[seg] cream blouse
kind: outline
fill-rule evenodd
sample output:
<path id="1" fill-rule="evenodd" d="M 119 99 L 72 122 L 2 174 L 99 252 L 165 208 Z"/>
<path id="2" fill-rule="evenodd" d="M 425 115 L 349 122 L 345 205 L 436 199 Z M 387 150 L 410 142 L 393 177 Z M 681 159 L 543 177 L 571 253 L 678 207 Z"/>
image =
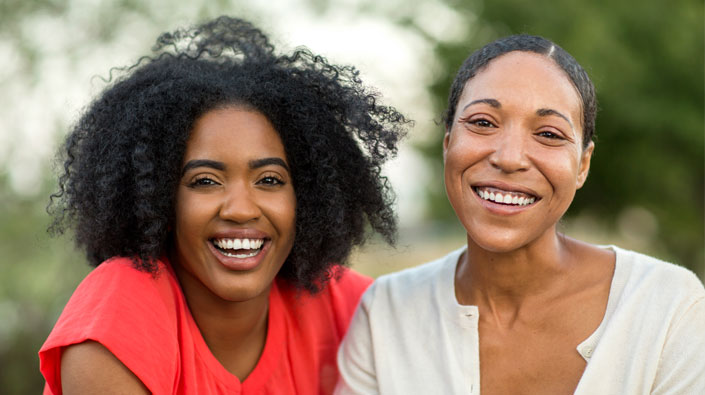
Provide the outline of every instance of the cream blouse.
<path id="1" fill-rule="evenodd" d="M 400 272 L 380 277 L 365 293 L 338 353 L 338 363 L 341 375 L 336 392 L 340 394 L 480 394 L 478 320 L 479 314 L 476 306 L 459 305 L 454 294 L 454 272 L 463 247 L 433 262 Z M 616 265 L 604 318 L 594 333 L 577 346 L 577 350 L 588 363 L 574 394 L 705 394 L 705 290 L 699 279 L 691 272 L 681 267 L 613 246 L 609 246 L 616 254 Z"/>

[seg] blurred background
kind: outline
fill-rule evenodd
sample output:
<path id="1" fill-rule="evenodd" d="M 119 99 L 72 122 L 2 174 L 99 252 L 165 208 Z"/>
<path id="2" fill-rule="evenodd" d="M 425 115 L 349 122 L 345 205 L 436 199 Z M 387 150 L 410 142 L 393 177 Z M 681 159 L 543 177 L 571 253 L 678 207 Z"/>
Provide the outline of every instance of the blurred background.
<path id="1" fill-rule="evenodd" d="M 75 287 L 89 270 L 82 255 L 73 248 L 71 237 L 50 238 L 45 231 L 50 219 L 44 209 L 55 186 L 53 154 L 65 133 L 84 107 L 105 85 L 111 67 L 131 64 L 148 51 L 159 33 L 227 13 L 249 19 L 270 34 L 280 51 L 304 45 L 338 63 L 353 64 L 361 71 L 364 80 L 382 94 L 384 103 L 395 106 L 417 122 L 399 156 L 385 169 L 396 189 L 400 228 L 399 245 L 393 249 L 373 239 L 350 259 L 354 268 L 373 276 L 419 264 L 463 245 L 465 236 L 446 199 L 442 184 L 441 141 L 443 130 L 438 123 L 453 75 L 470 51 L 500 36 L 524 32 L 549 37 L 575 56 L 594 79 L 599 101 L 596 148 L 588 180 L 560 226 L 568 235 L 595 243 L 616 245 L 645 252 L 692 269 L 702 280 L 705 276 L 704 193 L 705 188 L 704 125 L 704 9 L 702 0 L 643 1 L 637 0 L 606 1 L 436 0 L 269 0 L 192 0 L 184 3 L 167 0 L 0 0 L 0 235 L 0 394 L 40 393 L 42 386 L 36 354 Z"/>

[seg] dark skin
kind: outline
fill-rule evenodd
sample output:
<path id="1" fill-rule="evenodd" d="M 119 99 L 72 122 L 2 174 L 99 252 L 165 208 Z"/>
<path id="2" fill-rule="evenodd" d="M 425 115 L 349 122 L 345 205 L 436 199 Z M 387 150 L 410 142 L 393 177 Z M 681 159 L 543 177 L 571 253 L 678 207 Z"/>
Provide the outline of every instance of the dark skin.
<path id="1" fill-rule="evenodd" d="M 266 342 L 268 309 L 268 292 L 254 300 L 238 303 L 227 303 L 197 292 L 191 291 L 192 285 L 187 281 L 181 280 L 182 286 L 187 297 L 189 308 L 207 345 L 215 357 L 230 373 L 243 380 L 250 374 L 255 367 L 264 348 Z"/>
<path id="2" fill-rule="evenodd" d="M 477 305 L 479 310 L 480 364 L 482 394 L 573 394 L 587 363 L 575 348 L 599 326 L 604 315 L 614 268 L 614 257 L 612 252 L 599 249 L 573 239 L 561 238 L 561 245 L 570 252 L 571 258 L 556 266 L 549 265 L 550 260 L 545 258 L 546 265 L 540 269 L 528 254 L 524 258 L 514 257 L 502 261 L 494 260 L 491 265 L 472 265 L 467 262 L 482 259 L 481 254 L 463 254 L 457 269 L 455 286 L 458 302 L 465 305 Z M 490 278 L 505 281 L 489 281 Z"/>
<path id="3" fill-rule="evenodd" d="M 171 260 L 192 314 L 208 347 L 219 362 L 242 382 L 256 366 L 265 345 L 271 284 L 291 250 L 293 244 L 296 201 L 283 145 L 276 131 L 261 113 L 230 107 L 205 113 L 196 123 L 189 139 L 184 159 L 185 169 L 176 196 L 175 240 Z M 265 238 L 267 245 L 252 258 L 238 258 L 228 257 L 211 246 L 212 238 Z M 258 263 L 252 267 L 252 259 Z"/>
<path id="4" fill-rule="evenodd" d="M 222 365 L 237 377 L 247 377 L 257 364 L 266 340 L 267 320 L 266 308 L 263 315 L 256 306 L 246 306 L 241 311 L 225 318 L 217 313 L 198 310 L 194 317 L 210 350 Z M 112 394 L 146 394 L 150 393 L 141 381 L 119 360 L 106 348 L 97 342 L 88 341 L 65 348 L 62 354 L 61 363 L 61 381 L 64 394 L 85 394 L 89 393 Z"/>
<path id="5" fill-rule="evenodd" d="M 266 298 L 258 303 L 250 303 L 236 307 L 229 305 L 230 315 L 222 315 L 222 309 L 212 307 L 209 311 L 193 310 L 195 319 L 209 348 L 218 361 L 230 372 L 238 377 L 245 378 L 251 373 L 258 361 L 265 344 L 267 329 L 267 319 Z M 140 380 L 106 348 L 97 342 L 89 341 L 65 348 L 62 354 L 61 365 L 62 388 L 65 394 L 107 393 L 114 394 L 146 394 L 150 393 Z M 195 303 L 200 306 L 201 301 L 193 301 L 189 304 Z M 265 305 L 264 311 L 260 305 L 263 301 Z"/>
<path id="6" fill-rule="evenodd" d="M 63 394 L 88 394 L 92 393 L 99 394 L 146 394 L 150 393 L 138 378 L 107 349 L 99 343 L 91 341 L 87 341 L 66 348 L 62 353 L 61 362 L 61 379 Z"/>
<path id="7" fill-rule="evenodd" d="M 575 391 L 587 363 L 575 348 L 597 329 L 605 314 L 615 263 L 614 253 L 561 235 L 557 230 L 558 223 L 587 177 L 594 144 L 582 145 L 582 110 L 580 98 L 568 77 L 552 60 L 541 55 L 516 51 L 497 57 L 467 83 L 459 101 L 456 118 L 444 141 L 445 182 L 449 199 L 468 234 L 468 252 L 461 257 L 456 269 L 455 292 L 459 304 L 479 306 L 480 388 L 483 394 L 569 394 Z"/>
<path id="8" fill-rule="evenodd" d="M 303 47 L 283 55 L 274 49 L 266 35 L 247 21 L 223 16 L 194 27 L 160 35 L 152 53 L 123 68 L 104 91 L 91 102 L 67 136 L 60 155 L 65 159 L 57 193 L 51 195 L 50 211 L 57 215 L 50 229 L 58 235 L 72 229 L 77 246 L 85 251 L 91 265 L 96 266 L 115 256 L 130 257 L 136 270 L 156 274 L 161 270 L 156 260 L 167 254 L 201 333 L 214 358 L 242 382 L 251 375 L 266 343 L 269 304 L 266 297 L 276 276 L 299 291 L 315 294 L 327 285 L 329 270 L 346 262 L 352 247 L 363 243 L 368 229 L 377 232 L 391 245 L 397 232 L 389 184 L 378 176 L 383 162 L 394 156 L 409 121 L 391 107 L 381 105 L 375 92 L 362 84 L 354 67 L 334 65 Z M 105 358 L 106 349 L 95 343 L 67 345 L 61 372 L 70 391 L 107 393 L 103 382 L 115 383 L 111 391 L 133 393 L 135 379 L 116 358 Z M 185 140 L 194 138 L 194 118 L 222 112 L 233 105 L 244 111 L 211 125 L 204 139 L 226 132 L 233 134 L 184 156 Z M 84 386 L 72 386 L 83 369 L 101 380 L 88 379 Z M 256 149 L 276 141 L 281 145 L 279 152 Z M 246 142 L 238 132 L 265 138 Z M 115 380 L 105 381 L 105 372 L 116 372 Z"/>
<path id="9" fill-rule="evenodd" d="M 294 236 L 295 200 L 283 146 L 277 133 L 262 114 L 234 107 L 212 111 L 202 116 L 195 125 L 187 145 L 184 163 L 194 164 L 185 167 L 176 197 L 176 222 L 170 260 L 192 315 L 209 349 L 222 366 L 243 382 L 256 367 L 266 343 L 271 283 L 291 250 Z M 146 390 L 142 382 L 108 350 L 98 343 L 88 342 L 67 347 L 62 356 L 62 385 L 67 393 L 139 393 Z M 259 252 L 247 258 L 228 257 L 210 245 L 212 238 L 257 238 L 266 236 L 266 246 Z M 85 368 L 92 374 L 89 379 Z"/>

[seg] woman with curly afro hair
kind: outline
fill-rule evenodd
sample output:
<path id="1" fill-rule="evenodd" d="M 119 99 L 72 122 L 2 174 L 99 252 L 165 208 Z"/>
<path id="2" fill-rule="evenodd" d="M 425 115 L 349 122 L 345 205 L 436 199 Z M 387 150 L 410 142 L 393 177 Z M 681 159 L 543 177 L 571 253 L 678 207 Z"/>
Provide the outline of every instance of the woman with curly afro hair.
<path id="1" fill-rule="evenodd" d="M 78 287 L 40 351 L 40 369 L 47 382 L 44 393 L 287 393 L 330 393 L 337 379 L 335 354 L 360 296 L 372 280 L 343 268 L 353 246 L 362 244 L 369 228 L 393 243 L 396 229 L 391 190 L 380 166 L 394 154 L 409 122 L 393 108 L 380 105 L 374 92 L 363 85 L 355 68 L 336 66 L 302 48 L 281 56 L 262 32 L 244 20 L 222 17 L 192 28 L 160 35 L 152 56 L 141 58 L 89 105 L 66 139 L 61 151 L 65 166 L 49 209 L 56 215 L 52 231 L 73 230 L 76 242 L 95 268 Z"/>

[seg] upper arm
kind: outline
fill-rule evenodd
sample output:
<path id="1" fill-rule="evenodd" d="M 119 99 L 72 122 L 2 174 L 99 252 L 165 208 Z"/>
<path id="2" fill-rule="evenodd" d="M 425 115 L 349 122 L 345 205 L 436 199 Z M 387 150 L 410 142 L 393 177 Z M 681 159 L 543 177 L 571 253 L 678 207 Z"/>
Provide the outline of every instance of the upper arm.
<path id="1" fill-rule="evenodd" d="M 658 369 L 652 389 L 652 394 L 666 394 L 705 393 L 705 357 L 705 335 L 705 298 L 701 298 L 689 307 L 670 331 L 662 352 Z"/>
<path id="2" fill-rule="evenodd" d="M 62 384 L 69 394 L 73 384 L 94 385 L 102 384 L 117 391 L 123 383 L 139 383 L 154 393 L 171 393 L 180 371 L 180 358 L 179 315 L 185 312 L 178 304 L 179 291 L 178 284 L 172 274 L 166 270 L 158 276 L 136 270 L 128 258 L 119 258 L 102 264 L 87 276 L 72 296 L 39 352 L 40 370 L 52 392 L 61 394 Z M 126 380 L 112 380 L 111 375 L 125 376 Z"/>
<path id="3" fill-rule="evenodd" d="M 141 381 L 113 354 L 101 344 L 93 341 L 85 341 L 85 342 L 68 346 L 63 350 L 61 358 L 61 386 L 64 394 L 85 394 L 90 393 L 113 394 L 146 394 L 150 393 Z"/>
<path id="4" fill-rule="evenodd" d="M 354 315 L 344 339 L 338 351 L 337 360 L 340 376 L 335 394 L 374 394 L 379 392 L 377 380 L 369 315 L 369 300 L 374 290 L 374 285 L 365 294 Z"/>

